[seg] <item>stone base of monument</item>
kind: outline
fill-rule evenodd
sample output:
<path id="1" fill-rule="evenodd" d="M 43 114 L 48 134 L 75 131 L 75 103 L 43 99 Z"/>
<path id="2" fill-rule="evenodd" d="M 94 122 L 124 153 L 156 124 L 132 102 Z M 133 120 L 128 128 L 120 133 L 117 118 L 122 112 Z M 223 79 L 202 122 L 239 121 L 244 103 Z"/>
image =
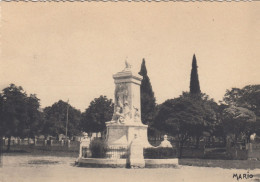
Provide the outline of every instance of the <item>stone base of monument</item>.
<path id="1" fill-rule="evenodd" d="M 126 161 L 126 159 L 113 159 L 101 158 L 103 159 L 95 158 L 79 158 L 76 163 L 77 165 L 81 167 L 102 168 L 124 168 L 129 167 L 129 166 Z M 174 159 L 144 159 L 145 163 L 145 168 L 176 168 L 178 165 L 178 159 L 176 158 Z"/>
<path id="2" fill-rule="evenodd" d="M 86 158 L 82 157 L 78 158 L 76 164 L 79 166 L 87 167 L 108 168 L 144 168 L 142 167 L 149 168 L 175 168 L 178 164 L 178 158 L 170 159 L 144 159 L 143 152 L 143 148 L 153 148 L 153 146 L 149 144 L 147 137 L 147 126 L 142 124 L 129 124 L 107 123 L 107 132 L 106 141 L 108 148 L 105 158 Z"/>
<path id="3" fill-rule="evenodd" d="M 108 146 L 111 147 L 123 147 L 127 148 L 127 147 L 133 139 L 136 134 L 141 141 L 143 147 L 145 148 L 152 147 L 148 141 L 147 134 L 147 130 L 148 126 L 147 125 L 131 123 L 132 124 L 109 124 L 108 122 L 107 127 L 107 134 L 106 141 Z"/>
<path id="4" fill-rule="evenodd" d="M 81 167 L 102 168 L 126 168 L 126 159 L 118 159 L 100 158 L 78 158 L 76 164 Z"/>
<path id="5" fill-rule="evenodd" d="M 175 158 L 171 159 L 145 159 L 145 168 L 176 168 L 178 165 L 178 158 Z"/>

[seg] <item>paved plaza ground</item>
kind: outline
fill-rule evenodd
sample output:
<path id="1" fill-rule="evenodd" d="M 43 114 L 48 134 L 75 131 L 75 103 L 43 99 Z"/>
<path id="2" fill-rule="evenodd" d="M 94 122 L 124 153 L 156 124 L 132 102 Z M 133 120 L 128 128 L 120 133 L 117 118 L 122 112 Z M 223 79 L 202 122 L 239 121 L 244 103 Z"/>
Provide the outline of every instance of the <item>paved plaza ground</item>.
<path id="1" fill-rule="evenodd" d="M 2 166 L 0 169 L 0 181 L 3 182 L 70 182 L 93 182 L 134 182 L 181 182 L 185 181 L 190 182 L 211 182 L 238 181 L 236 178 L 233 178 L 233 174 L 246 174 L 248 171 L 243 169 L 228 169 L 205 167 L 181 166 L 177 168 L 149 169 L 130 169 L 108 168 L 88 168 L 78 167 L 74 165 L 75 158 L 71 157 L 40 156 L 27 155 L 14 155 L 6 155 L 2 156 Z M 260 169 L 249 170 L 249 172 L 255 176 L 251 179 L 240 179 L 239 181 L 260 181 Z"/>

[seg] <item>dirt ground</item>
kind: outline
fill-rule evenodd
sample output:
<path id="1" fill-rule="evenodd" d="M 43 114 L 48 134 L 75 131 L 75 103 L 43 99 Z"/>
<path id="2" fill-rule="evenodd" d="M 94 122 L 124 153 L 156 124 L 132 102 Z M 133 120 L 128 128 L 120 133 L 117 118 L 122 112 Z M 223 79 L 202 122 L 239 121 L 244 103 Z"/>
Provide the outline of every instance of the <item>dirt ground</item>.
<path id="1" fill-rule="evenodd" d="M 0 182 L 70 182 L 74 181 L 79 182 L 105 182 L 159 182 L 159 181 L 166 182 L 207 182 L 252 181 L 260 181 L 260 169 L 249 170 L 241 169 L 228 169 L 205 167 L 181 166 L 177 168 L 149 169 L 130 169 L 108 168 L 86 168 L 74 166 L 75 158 L 71 157 L 40 156 L 27 155 L 4 155 L 2 158 L 2 165 L 0 168 Z M 237 177 L 233 178 L 234 173 L 238 175 L 243 174 L 251 174 L 254 176 L 249 179 L 237 179 Z"/>

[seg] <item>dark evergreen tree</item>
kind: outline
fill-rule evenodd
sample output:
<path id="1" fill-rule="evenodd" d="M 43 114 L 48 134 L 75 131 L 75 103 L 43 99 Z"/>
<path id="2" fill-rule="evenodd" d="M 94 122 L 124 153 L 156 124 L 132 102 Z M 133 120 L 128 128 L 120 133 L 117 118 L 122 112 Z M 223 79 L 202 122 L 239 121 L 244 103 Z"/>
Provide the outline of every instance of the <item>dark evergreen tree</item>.
<path id="1" fill-rule="evenodd" d="M 195 54 L 193 55 L 192 66 L 191 74 L 190 83 L 190 93 L 193 94 L 199 94 L 201 93 L 199 81 L 197 67 L 197 63 Z"/>
<path id="2" fill-rule="evenodd" d="M 156 102 L 150 81 L 150 80 L 147 74 L 147 68 L 146 70 L 145 60 L 143 59 L 140 72 L 139 73 L 142 77 L 143 75 L 143 79 L 141 83 L 141 118 L 143 123 L 146 124 L 152 123 L 154 116 L 155 112 Z"/>

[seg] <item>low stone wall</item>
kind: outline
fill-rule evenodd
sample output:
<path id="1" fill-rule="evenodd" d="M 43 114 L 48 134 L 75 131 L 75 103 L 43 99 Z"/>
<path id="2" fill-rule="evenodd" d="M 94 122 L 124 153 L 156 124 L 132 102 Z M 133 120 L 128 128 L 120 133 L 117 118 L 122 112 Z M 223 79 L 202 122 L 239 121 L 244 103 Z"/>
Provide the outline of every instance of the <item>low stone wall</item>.
<path id="1" fill-rule="evenodd" d="M 248 149 L 249 147 L 248 153 L 248 157 L 249 159 L 260 160 L 260 143 L 250 143 Z"/>
<path id="2" fill-rule="evenodd" d="M 238 169 L 253 169 L 260 168 L 260 161 L 250 160 L 220 160 L 202 159 L 179 159 L 179 165 L 197 166 L 204 167 L 217 167 L 231 169 L 231 168 Z"/>
<path id="3" fill-rule="evenodd" d="M 85 167 L 110 168 L 126 168 L 127 166 L 127 159 L 110 159 L 102 158 L 104 159 L 94 158 L 79 158 L 78 160 L 77 158 L 76 164 L 80 167 Z M 145 168 L 176 168 L 178 165 L 178 159 L 176 158 L 174 159 L 145 159 Z"/>
<path id="4" fill-rule="evenodd" d="M 76 164 L 80 167 L 102 168 L 125 168 L 126 166 L 126 159 L 114 159 L 96 158 L 79 158 L 76 162 Z"/>
<path id="5" fill-rule="evenodd" d="M 176 159 L 145 159 L 145 168 L 176 168 L 178 165 L 178 158 L 174 158 Z"/>
<path id="6" fill-rule="evenodd" d="M 147 159 L 166 159 L 177 158 L 177 153 L 176 149 L 170 148 L 161 147 L 158 147 L 154 148 L 144 148 L 144 158 Z"/>
<path id="7" fill-rule="evenodd" d="M 17 146 L 22 145 L 30 145 L 39 146 L 52 146 L 57 147 L 61 146 L 61 147 L 65 146 L 69 148 L 71 147 L 74 148 L 79 148 L 80 142 L 78 141 L 72 141 L 68 140 L 67 142 L 63 140 L 59 141 L 60 140 L 54 140 L 34 139 L 28 138 L 30 139 L 13 139 L 10 141 L 10 145 L 12 146 L 17 145 Z M 3 141 L 3 145 L 6 146 L 8 145 L 8 139 L 4 139 Z"/>

